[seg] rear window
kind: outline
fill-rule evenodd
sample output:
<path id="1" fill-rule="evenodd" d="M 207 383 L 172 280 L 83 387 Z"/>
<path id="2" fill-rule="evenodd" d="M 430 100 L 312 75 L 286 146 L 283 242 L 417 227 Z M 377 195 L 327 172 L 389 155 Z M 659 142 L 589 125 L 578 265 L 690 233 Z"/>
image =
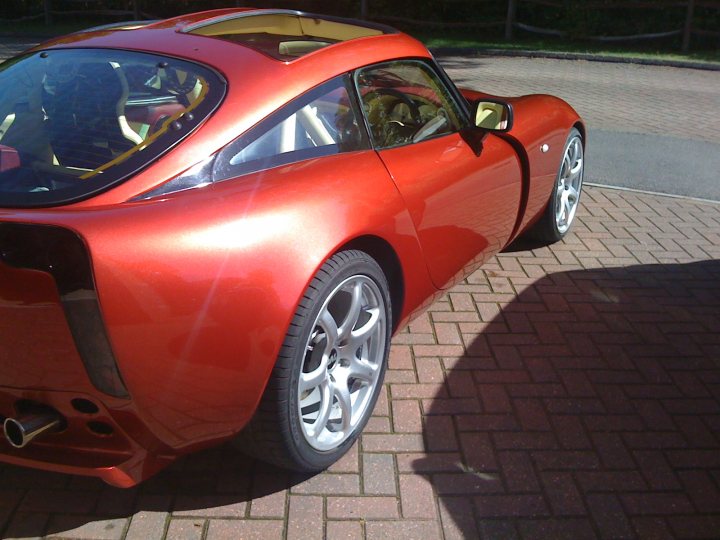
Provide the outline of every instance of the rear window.
<path id="1" fill-rule="evenodd" d="M 0 207 L 48 206 L 73 202 L 90 196 L 119 183 L 148 164 L 196 128 L 218 105 L 225 93 L 225 81 L 212 70 L 191 62 L 151 54 L 107 49 L 79 50 L 47 50 L 20 57 L 0 65 Z"/>
<path id="2" fill-rule="evenodd" d="M 344 41 L 396 32 L 393 28 L 376 24 L 283 10 L 259 10 L 222 16 L 187 27 L 183 32 L 217 38 L 247 46 L 278 60 L 290 61 L 325 47 Z"/>

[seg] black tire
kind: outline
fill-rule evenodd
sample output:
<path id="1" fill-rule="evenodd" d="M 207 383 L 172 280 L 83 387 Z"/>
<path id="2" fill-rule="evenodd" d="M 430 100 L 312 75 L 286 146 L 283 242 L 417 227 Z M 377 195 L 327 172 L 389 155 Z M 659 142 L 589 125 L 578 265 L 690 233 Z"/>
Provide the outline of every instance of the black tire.
<path id="1" fill-rule="evenodd" d="M 284 468 L 300 472 L 318 472 L 325 469 L 340 458 L 353 445 L 370 417 L 381 390 L 389 353 L 392 324 L 389 288 L 385 274 L 375 260 L 366 253 L 354 249 L 335 254 L 324 263 L 310 284 L 295 313 L 263 396 L 254 416 L 237 440 L 242 450 L 262 460 Z M 361 288 L 367 291 L 377 303 L 378 322 L 383 316 L 384 334 L 378 337 L 372 348 L 378 361 L 377 379 L 373 388 L 365 391 L 362 401 L 365 405 L 352 429 L 343 430 L 343 438 L 335 447 L 321 450 L 312 446 L 309 441 L 314 439 L 307 434 L 307 423 L 299 406 L 301 392 L 299 387 L 301 374 L 308 374 L 303 370 L 317 355 L 313 350 L 322 348 L 317 341 L 320 310 L 330 311 L 332 304 L 330 297 L 335 299 L 346 293 L 340 286 L 347 283 L 351 286 L 354 280 L 362 282 Z M 316 423 L 331 427 L 332 418 L 321 424 L 319 403 Z M 339 399 L 332 394 L 332 410 L 339 409 Z M 356 385 L 355 380 L 348 376 L 347 380 L 346 389 Z M 336 363 L 342 370 L 342 354 L 336 353 Z M 336 435 L 328 428 L 321 431 L 331 437 Z M 331 374 L 331 361 L 326 371 Z M 337 350 L 341 349 L 339 339 Z M 360 398 L 356 396 L 356 404 Z"/>
<path id="2" fill-rule="evenodd" d="M 584 142 L 581 132 L 576 128 L 572 128 L 570 131 L 563 148 L 562 157 L 549 199 L 548 203 L 542 216 L 526 234 L 528 238 L 536 240 L 544 244 L 551 244 L 559 241 L 566 236 L 570 229 L 574 220 L 574 211 L 567 226 L 559 226 L 557 216 L 559 205 L 559 201 L 556 195 L 558 190 L 563 172 L 563 163 L 568 152 L 570 146 L 576 139 L 579 140 L 581 151 L 580 157 L 582 161 L 579 179 L 579 185 L 577 191 L 577 200 L 576 205 L 578 205 L 582 189 L 584 169 Z"/>

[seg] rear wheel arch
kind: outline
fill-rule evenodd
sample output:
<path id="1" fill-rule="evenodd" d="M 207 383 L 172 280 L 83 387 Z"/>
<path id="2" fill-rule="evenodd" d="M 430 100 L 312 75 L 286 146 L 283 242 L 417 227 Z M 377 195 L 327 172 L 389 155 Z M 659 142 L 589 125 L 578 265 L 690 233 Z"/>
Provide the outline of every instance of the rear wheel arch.
<path id="1" fill-rule="evenodd" d="M 383 238 L 372 235 L 365 235 L 354 239 L 337 248 L 336 253 L 348 250 L 357 250 L 365 252 L 375 260 L 383 271 L 390 287 L 390 291 L 392 315 L 392 331 L 396 331 L 403 311 L 405 295 L 405 283 L 403 271 L 398 255 L 392 245 Z"/>
<path id="2" fill-rule="evenodd" d="M 344 249 L 330 256 L 315 275 L 294 315 L 267 385 L 253 417 L 236 440 L 242 449 L 265 461 L 299 472 L 318 472 L 328 467 L 350 448 L 364 427 L 380 394 L 389 354 L 391 332 L 387 321 L 391 317 L 389 284 L 383 269 L 372 256 L 362 251 Z"/>
<path id="3" fill-rule="evenodd" d="M 396 331 L 400 323 L 404 307 L 405 293 L 405 281 L 402 266 L 395 249 L 387 240 L 375 235 L 362 235 L 347 241 L 343 244 L 339 245 L 322 260 L 313 272 L 313 276 L 321 269 L 323 265 L 335 255 L 341 252 L 355 250 L 367 253 L 380 267 L 389 285 L 392 323 L 390 329 L 392 334 Z M 262 389 L 259 399 L 265 391 L 277 361 L 277 357 L 272 363 L 264 377 Z M 303 287 L 297 302 L 295 310 L 302 300 L 305 290 L 312 279 Z M 288 322 L 289 326 L 292 318 Z"/>

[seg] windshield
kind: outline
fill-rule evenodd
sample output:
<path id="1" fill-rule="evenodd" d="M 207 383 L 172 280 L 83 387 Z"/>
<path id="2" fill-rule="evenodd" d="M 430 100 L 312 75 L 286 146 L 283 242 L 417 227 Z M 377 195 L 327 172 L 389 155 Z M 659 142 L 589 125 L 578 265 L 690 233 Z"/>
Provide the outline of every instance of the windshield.
<path id="1" fill-rule="evenodd" d="M 224 95 L 225 83 L 215 72 L 191 62 L 151 54 L 105 49 L 82 50 L 70 49 L 34 53 L 0 64 L 0 207 L 45 206 L 72 202 L 89 196 L 116 184 L 149 163 L 190 132 L 213 111 Z"/>

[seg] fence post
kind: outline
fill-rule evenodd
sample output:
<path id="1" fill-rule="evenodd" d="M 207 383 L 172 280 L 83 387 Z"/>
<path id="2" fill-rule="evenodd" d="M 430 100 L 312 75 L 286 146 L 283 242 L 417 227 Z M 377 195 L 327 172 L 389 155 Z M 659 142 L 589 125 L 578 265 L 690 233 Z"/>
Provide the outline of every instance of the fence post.
<path id="1" fill-rule="evenodd" d="M 368 0 L 361 0 L 360 5 L 360 18 L 365 21 L 368 17 Z"/>
<path id="2" fill-rule="evenodd" d="M 139 0 L 133 0 L 133 16 L 135 20 L 141 20 L 141 13 L 140 9 Z"/>
<path id="3" fill-rule="evenodd" d="M 508 0 L 508 6 L 506 22 L 505 27 L 505 40 L 513 40 L 513 28 L 516 16 L 517 6 L 517 0 Z"/>
<path id="4" fill-rule="evenodd" d="M 52 24 L 51 2 L 51 0 L 44 0 L 44 13 L 45 25 L 48 26 Z"/>
<path id="5" fill-rule="evenodd" d="M 687 0 L 687 7 L 686 16 L 683 34 L 682 45 L 682 52 L 686 54 L 689 50 L 692 31 L 692 26 L 694 14 L 694 8 L 695 0 Z"/>

